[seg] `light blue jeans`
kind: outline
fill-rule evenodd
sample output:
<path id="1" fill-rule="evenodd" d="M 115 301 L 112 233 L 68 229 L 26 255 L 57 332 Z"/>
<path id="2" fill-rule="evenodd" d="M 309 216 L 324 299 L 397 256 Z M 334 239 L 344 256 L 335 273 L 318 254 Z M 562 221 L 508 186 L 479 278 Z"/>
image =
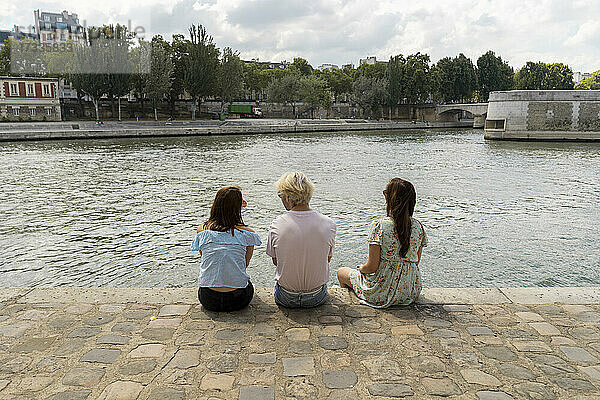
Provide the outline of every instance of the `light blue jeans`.
<path id="1" fill-rule="evenodd" d="M 319 288 L 314 290 L 297 292 L 292 292 L 282 287 L 276 282 L 274 295 L 276 304 L 288 308 L 312 308 L 323 304 L 327 297 L 327 285 L 325 284 Z"/>

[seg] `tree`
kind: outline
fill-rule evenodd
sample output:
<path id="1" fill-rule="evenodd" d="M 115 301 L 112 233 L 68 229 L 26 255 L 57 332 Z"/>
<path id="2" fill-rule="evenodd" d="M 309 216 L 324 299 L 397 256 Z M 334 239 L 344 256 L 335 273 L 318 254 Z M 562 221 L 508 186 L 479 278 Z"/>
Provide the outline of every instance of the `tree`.
<path id="1" fill-rule="evenodd" d="M 547 64 L 540 62 L 535 63 L 533 62 L 527 62 L 524 67 L 518 70 L 515 75 L 515 88 L 519 90 L 541 90 L 545 87 L 544 81 L 546 80 L 547 70 L 548 69 Z"/>
<path id="2" fill-rule="evenodd" d="M 244 71 L 243 62 L 239 57 L 239 53 L 235 52 L 227 46 L 223 51 L 220 64 L 219 73 L 219 94 L 221 98 L 221 114 L 224 110 L 224 103 L 230 103 L 243 92 L 243 73 Z"/>
<path id="3" fill-rule="evenodd" d="M 462 102 L 467 102 L 471 100 L 473 96 L 473 93 L 477 86 L 477 77 L 474 65 L 471 60 L 461 53 L 459 56 L 454 59 L 456 78 L 455 83 L 455 88 L 457 99 Z"/>
<path id="4" fill-rule="evenodd" d="M 185 88 L 193 99 L 192 114 L 192 119 L 195 119 L 196 104 L 205 97 L 216 94 L 218 79 L 219 57 L 219 50 L 214 43 L 212 36 L 208 35 L 205 28 L 201 25 L 193 25 L 189 28 L 190 38 L 189 53 L 185 56 L 186 62 L 186 67 L 184 75 Z"/>
<path id="5" fill-rule="evenodd" d="M 0 49 L 0 76 L 9 76 L 11 73 L 11 45 L 12 39 L 7 39 L 4 44 Z"/>
<path id="6" fill-rule="evenodd" d="M 477 61 L 478 88 L 480 95 L 480 99 L 484 102 L 488 101 L 490 92 L 495 91 L 503 91 L 512 89 L 514 78 L 514 70 L 509 66 L 507 62 L 504 62 L 500 56 L 496 56 L 494 52 L 490 50 L 480 57 Z"/>
<path id="7" fill-rule="evenodd" d="M 308 63 L 308 61 L 303 58 L 294 58 L 293 62 L 292 63 L 289 67 L 290 72 L 298 73 L 299 74 L 303 76 L 307 76 L 311 74 L 313 70 L 312 66 Z"/>
<path id="8" fill-rule="evenodd" d="M 568 90 L 573 89 L 573 75 L 572 71 L 568 66 L 561 63 L 548 64 L 541 62 L 534 63 L 532 62 L 527 62 L 524 67 L 517 71 L 515 75 L 515 88 L 521 90 Z"/>
<path id="9" fill-rule="evenodd" d="M 432 76 L 435 78 L 437 93 L 436 97 L 440 100 L 445 103 L 453 101 L 457 98 L 455 83 L 455 66 L 452 59 L 448 57 L 441 58 L 432 69 Z"/>
<path id="10" fill-rule="evenodd" d="M 158 120 L 157 111 L 158 103 L 165 98 L 171 87 L 173 72 L 173 64 L 163 39 L 159 36 L 155 36 L 151 43 L 151 48 L 150 71 L 146 76 L 144 88 L 144 93 L 151 99 L 154 111 L 155 120 Z"/>
<path id="11" fill-rule="evenodd" d="M 573 73 L 570 67 L 564 64 L 560 63 L 554 63 L 548 65 L 547 75 L 544 84 L 546 90 L 571 90 L 574 88 L 573 77 Z"/>
<path id="12" fill-rule="evenodd" d="M 433 69 L 432 75 L 432 86 L 437 88 L 437 94 L 435 97 L 440 99 L 444 102 L 460 101 L 463 102 L 470 101 L 477 86 L 477 76 L 475 68 L 471 60 L 461 53 L 457 57 L 453 58 L 446 57 L 439 60 Z"/>
<path id="13" fill-rule="evenodd" d="M 299 96 L 299 79 L 297 75 L 292 73 L 283 75 L 281 78 L 275 79 L 270 82 L 267 88 L 268 100 L 274 103 L 288 104 L 292 106 L 294 118 L 296 118 L 296 112 L 295 103 Z"/>
<path id="14" fill-rule="evenodd" d="M 404 79 L 403 92 L 409 104 L 421 104 L 426 102 L 430 94 L 429 85 L 429 77 L 430 69 L 429 65 L 430 59 L 427 54 L 416 53 L 416 54 L 407 56 L 405 64 L 403 77 Z"/>
<path id="15" fill-rule="evenodd" d="M 267 87 L 270 81 L 268 71 L 260 67 L 257 63 L 252 62 L 243 64 L 244 72 L 244 85 L 245 89 L 249 92 L 250 97 L 258 99 L 260 94 L 262 95 Z"/>
<path id="16" fill-rule="evenodd" d="M 353 101 L 370 117 L 375 117 L 380 114 L 382 105 L 385 103 L 387 95 L 387 81 L 384 79 L 380 79 L 372 77 L 360 76 L 353 82 Z"/>
<path id="17" fill-rule="evenodd" d="M 333 95 L 335 101 L 337 102 L 340 96 L 351 93 L 352 89 L 352 78 L 346 70 L 338 69 L 334 69 L 332 70 L 328 70 L 320 71 L 319 77 L 325 80 L 331 91 Z"/>
<path id="18" fill-rule="evenodd" d="M 108 67 L 107 63 L 100 60 L 107 60 L 102 55 L 106 50 L 104 46 L 96 41 L 87 46 L 81 47 L 75 54 L 73 66 L 74 73 L 68 77 L 77 91 L 87 94 L 93 102 L 95 109 L 96 120 L 100 121 L 99 112 L 99 101 L 101 97 L 107 93 L 108 86 L 105 72 Z"/>
<path id="19" fill-rule="evenodd" d="M 390 105 L 397 105 L 403 103 L 405 96 L 405 80 L 406 82 L 405 74 L 406 60 L 402 54 L 390 57 L 387 67 L 386 73 L 389 84 L 388 89 L 389 101 Z"/>
<path id="20" fill-rule="evenodd" d="M 185 39 L 184 35 L 176 34 L 172 36 L 172 42 L 169 47 L 169 52 L 173 66 L 173 73 L 171 86 L 167 96 L 170 106 L 170 117 L 174 119 L 175 101 L 183 94 L 187 61 L 187 56 L 189 55 L 190 41 Z"/>
<path id="21" fill-rule="evenodd" d="M 600 70 L 599 70 L 595 72 L 594 72 L 591 77 L 582 80 L 575 85 L 575 89 L 580 90 L 600 90 Z"/>
<path id="22" fill-rule="evenodd" d="M 300 77 L 298 94 L 303 103 L 308 106 L 311 113 L 311 118 L 314 118 L 314 111 L 319 109 L 321 106 L 327 109 L 331 109 L 331 97 L 327 83 L 325 80 L 312 75 L 313 76 L 305 76 L 301 78 Z"/>
<path id="23" fill-rule="evenodd" d="M 118 24 L 116 25 L 105 25 L 101 27 L 90 27 L 88 30 L 88 39 L 91 44 L 96 43 L 98 49 L 102 48 L 102 53 L 97 55 L 104 57 L 106 62 L 106 69 L 102 72 L 105 74 L 106 94 L 109 98 L 111 102 L 111 109 L 114 116 L 114 100 L 118 98 L 118 119 L 121 120 L 121 111 L 120 98 L 128 94 L 131 88 L 131 74 L 134 68 L 134 64 L 130 57 L 130 47 L 134 34 L 127 31 L 127 27 L 123 25 Z"/>
<path id="24" fill-rule="evenodd" d="M 385 63 L 381 62 L 377 62 L 374 64 L 368 64 L 364 63 L 359 66 L 356 71 L 356 77 L 361 76 L 377 79 L 386 79 L 386 71 L 387 67 Z"/>

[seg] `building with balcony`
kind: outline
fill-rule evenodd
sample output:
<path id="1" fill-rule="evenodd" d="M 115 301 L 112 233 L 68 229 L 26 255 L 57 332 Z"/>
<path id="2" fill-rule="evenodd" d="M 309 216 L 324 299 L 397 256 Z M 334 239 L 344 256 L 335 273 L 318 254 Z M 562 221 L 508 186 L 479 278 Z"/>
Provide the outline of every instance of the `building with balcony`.
<path id="1" fill-rule="evenodd" d="M 66 11 L 60 13 L 40 12 L 40 10 L 34 10 L 34 28 L 39 40 L 40 44 L 45 45 L 52 45 L 56 43 L 66 42 L 70 40 L 78 44 L 83 41 L 84 28 L 80 25 L 78 16 L 74 13 L 70 14 Z"/>
<path id="2" fill-rule="evenodd" d="M 58 95 L 58 80 L 54 78 L 22 77 L 0 77 L 0 119 L 4 120 L 19 121 L 35 120 L 36 121 L 61 121 L 61 110 Z"/>

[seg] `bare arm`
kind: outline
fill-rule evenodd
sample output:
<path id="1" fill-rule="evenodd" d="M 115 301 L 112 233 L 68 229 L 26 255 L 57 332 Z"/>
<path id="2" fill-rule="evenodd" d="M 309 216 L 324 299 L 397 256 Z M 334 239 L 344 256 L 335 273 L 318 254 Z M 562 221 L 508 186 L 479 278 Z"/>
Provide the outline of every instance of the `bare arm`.
<path id="1" fill-rule="evenodd" d="M 246 261 L 246 266 L 249 266 L 250 262 L 251 259 L 253 254 L 254 246 L 247 246 L 246 249 L 245 259 Z"/>
<path id="2" fill-rule="evenodd" d="M 368 274 L 374 273 L 378 270 L 380 259 L 381 246 L 376 244 L 370 244 L 369 249 L 368 262 L 358 268 L 361 273 Z"/>

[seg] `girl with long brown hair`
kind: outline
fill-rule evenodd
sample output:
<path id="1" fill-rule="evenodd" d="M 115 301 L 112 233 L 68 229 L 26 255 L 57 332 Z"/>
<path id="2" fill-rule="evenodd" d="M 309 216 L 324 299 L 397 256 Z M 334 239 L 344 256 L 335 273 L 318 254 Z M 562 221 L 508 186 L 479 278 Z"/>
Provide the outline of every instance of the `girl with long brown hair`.
<path id="1" fill-rule="evenodd" d="M 249 227 L 245 224 L 242 218 L 242 208 L 246 206 L 246 202 L 243 198 L 241 190 L 237 185 L 220 188 L 215 197 L 208 220 L 199 228 L 190 249 L 199 252 L 201 256 L 198 297 L 200 302 L 208 311 L 235 311 L 246 307 L 253 297 L 254 289 L 246 270 L 252 256 L 254 247 L 262 244 L 259 236 Z"/>
<path id="2" fill-rule="evenodd" d="M 375 308 L 384 308 L 395 305 L 408 305 L 417 299 L 422 288 L 420 272 L 418 267 L 423 247 L 427 245 L 427 238 L 422 224 L 416 219 L 412 217 L 416 201 L 416 193 L 413 185 L 408 181 L 398 178 L 393 178 L 383 192 L 386 202 L 386 216 L 375 220 L 371 223 L 367 241 L 369 245 L 368 262 L 354 269 L 343 267 L 336 272 L 341 286 L 351 289 L 362 302 Z"/>

